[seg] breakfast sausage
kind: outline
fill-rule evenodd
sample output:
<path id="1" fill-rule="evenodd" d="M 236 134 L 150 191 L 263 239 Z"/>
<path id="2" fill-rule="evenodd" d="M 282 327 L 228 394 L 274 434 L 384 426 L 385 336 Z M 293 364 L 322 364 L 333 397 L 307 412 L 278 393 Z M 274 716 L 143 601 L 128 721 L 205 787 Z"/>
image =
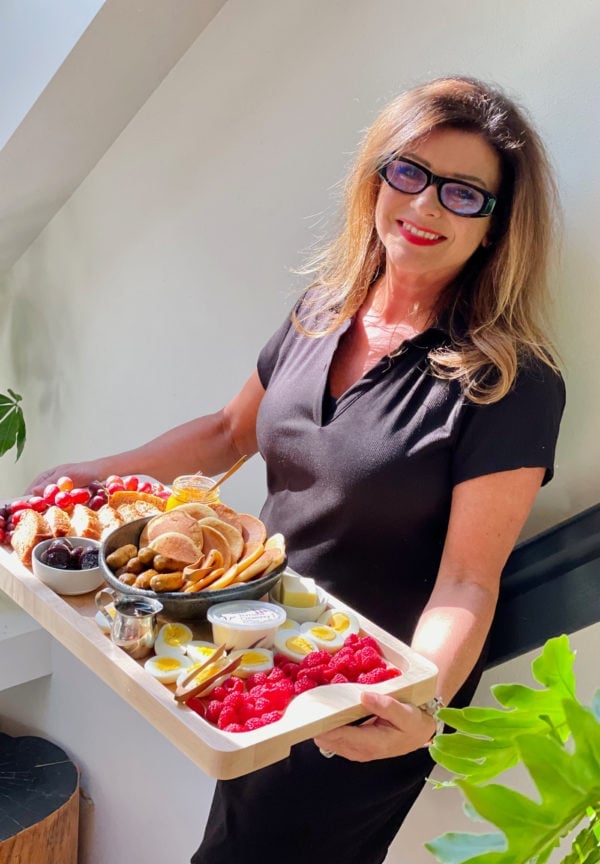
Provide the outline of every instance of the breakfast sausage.
<path id="1" fill-rule="evenodd" d="M 157 592 L 174 591 L 178 591 L 182 586 L 184 582 L 183 571 L 176 571 L 174 572 L 166 572 L 158 573 L 150 579 L 150 585 L 151 589 Z"/>
<path id="2" fill-rule="evenodd" d="M 106 562 L 111 569 L 115 571 L 127 564 L 130 559 L 137 555 L 137 547 L 133 544 L 127 544 L 117 549 L 106 557 Z"/>

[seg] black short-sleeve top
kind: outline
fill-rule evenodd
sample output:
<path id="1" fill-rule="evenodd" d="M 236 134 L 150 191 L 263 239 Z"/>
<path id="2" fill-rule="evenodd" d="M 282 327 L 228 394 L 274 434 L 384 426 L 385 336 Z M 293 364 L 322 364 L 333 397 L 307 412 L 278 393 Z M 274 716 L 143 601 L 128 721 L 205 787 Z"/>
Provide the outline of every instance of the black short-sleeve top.
<path id="1" fill-rule="evenodd" d="M 466 400 L 458 383 L 433 376 L 428 360 L 428 351 L 449 337 L 443 330 L 434 327 L 405 342 L 396 356 L 383 358 L 335 402 L 329 398 L 328 375 L 333 354 L 350 321 L 330 334 L 315 339 L 300 334 L 288 319 L 260 352 L 258 374 L 266 391 L 257 418 L 258 447 L 266 462 L 268 493 L 261 515 L 270 532 L 281 531 L 286 538 L 289 562 L 297 572 L 316 578 L 319 584 L 407 643 L 434 584 L 445 539 L 453 485 L 481 475 L 523 467 L 545 467 L 545 483 L 552 476 L 557 435 L 565 400 L 563 380 L 544 363 L 532 361 L 521 369 L 513 389 L 497 403 L 481 406 Z"/>

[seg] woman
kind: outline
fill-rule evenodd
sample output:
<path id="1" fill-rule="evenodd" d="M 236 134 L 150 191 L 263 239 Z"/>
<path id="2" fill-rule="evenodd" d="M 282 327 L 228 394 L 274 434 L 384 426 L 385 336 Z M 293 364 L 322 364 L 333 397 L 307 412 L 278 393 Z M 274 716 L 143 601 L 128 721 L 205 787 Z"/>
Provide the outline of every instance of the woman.
<path id="1" fill-rule="evenodd" d="M 261 451 L 268 471 L 268 497 L 261 515 L 269 530 L 285 534 L 290 563 L 434 662 L 439 670 L 438 691 L 441 702 L 460 706 L 469 702 L 480 675 L 502 570 L 542 484 L 552 477 L 555 444 L 564 404 L 564 388 L 539 321 L 546 295 L 546 272 L 555 208 L 553 183 L 541 141 L 520 111 L 502 94 L 472 79 L 438 79 L 398 97 L 370 128 L 348 181 L 344 229 L 314 264 L 315 279 L 288 319 L 261 352 L 257 370 L 223 411 L 182 425 L 137 450 L 79 465 L 61 465 L 32 484 L 34 490 L 64 473 L 83 483 L 113 473 L 149 473 L 165 481 L 198 467 L 211 476 L 225 469 L 241 454 Z M 373 719 L 363 726 L 346 726 L 294 747 L 289 759 L 243 778 L 218 784 L 203 844 L 192 859 L 193 864 L 262 864 L 282 858 L 292 864 L 317 854 L 325 860 L 374 864 L 380 862 L 432 767 L 427 747 L 438 726 L 432 712 L 366 692 L 361 700 Z"/>

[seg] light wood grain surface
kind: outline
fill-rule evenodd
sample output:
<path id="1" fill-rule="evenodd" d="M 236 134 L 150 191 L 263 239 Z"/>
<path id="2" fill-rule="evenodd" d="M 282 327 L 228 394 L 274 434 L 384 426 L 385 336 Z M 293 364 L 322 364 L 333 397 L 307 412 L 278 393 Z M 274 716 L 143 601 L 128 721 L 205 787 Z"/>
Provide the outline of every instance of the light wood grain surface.
<path id="1" fill-rule="evenodd" d="M 226 733 L 211 725 L 186 706 L 176 702 L 173 696 L 174 688 L 159 683 L 135 660 L 113 644 L 95 622 L 94 591 L 86 595 L 66 597 L 59 596 L 41 582 L 6 547 L 0 547 L 0 589 L 14 601 L 207 774 L 220 780 L 237 777 L 285 758 L 293 744 L 364 716 L 365 712 L 359 704 L 359 696 L 365 685 L 347 683 L 317 687 L 294 698 L 280 721 L 250 732 Z M 437 671 L 434 665 L 360 615 L 361 629 L 378 640 L 385 657 L 403 672 L 400 677 L 369 686 L 378 692 L 389 693 L 402 701 L 421 704 L 434 696 Z M 186 621 L 198 639 L 211 639 L 209 624 Z M 329 596 L 330 606 L 347 608 L 335 598 Z"/>

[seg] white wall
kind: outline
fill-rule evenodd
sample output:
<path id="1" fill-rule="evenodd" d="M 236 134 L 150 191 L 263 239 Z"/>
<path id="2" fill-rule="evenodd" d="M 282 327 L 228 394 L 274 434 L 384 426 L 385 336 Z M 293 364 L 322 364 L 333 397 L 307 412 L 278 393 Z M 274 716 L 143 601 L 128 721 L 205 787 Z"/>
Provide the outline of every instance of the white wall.
<path id="1" fill-rule="evenodd" d="M 596 239 L 599 229 L 597 151 L 599 128 L 596 37 L 600 23 L 600 6 L 584 0 L 509 0 L 503 3 L 438 0 L 421 9 L 399 0 L 252 0 L 230 0 L 161 85 L 84 182 L 0 285 L 0 352 L 6 383 L 24 395 L 30 430 L 24 456 L 16 466 L 6 457 L 0 465 L 2 497 L 19 493 L 33 475 L 48 465 L 127 448 L 201 412 L 213 410 L 232 394 L 253 368 L 257 351 L 285 313 L 302 281 L 290 274 L 335 209 L 339 186 L 361 133 L 385 102 L 404 87 L 443 73 L 465 73 L 494 81 L 522 100 L 539 125 L 558 170 L 566 216 L 565 258 L 555 277 L 559 298 L 559 339 L 566 368 L 568 403 L 559 449 L 556 479 L 541 494 L 525 534 L 535 533 L 597 502 L 600 465 L 598 378 L 600 370 L 595 331 L 600 309 Z M 97 802 L 98 827 L 112 806 L 117 759 L 112 752 L 115 717 L 126 727 L 135 721 L 109 692 L 94 720 L 82 705 L 62 711 L 48 690 L 44 720 L 55 739 L 70 747 L 75 759 L 87 761 L 89 748 L 77 730 L 84 718 L 90 739 L 107 740 L 105 770 L 95 764 L 86 778 Z M 131 762 L 142 765 L 150 753 L 184 781 L 171 791 L 172 810 L 186 815 L 169 834 L 180 846 L 180 861 L 192 850 L 207 810 L 207 783 L 168 746 L 157 756 L 152 732 L 138 720 L 142 743 L 128 735 Z M 258 459 L 229 482 L 231 504 L 257 511 L 265 490 Z M 102 864 L 122 864 L 126 829 L 111 822 L 110 840 L 99 830 L 95 840 Z M 438 833 L 439 820 L 422 811 L 403 833 L 410 838 Z M 147 776 L 139 787 L 136 810 L 151 812 L 159 799 L 158 785 Z M 58 664 L 86 689 L 86 673 L 66 657 Z M 399 839 L 389 864 L 415 863 L 416 851 L 403 852 Z M 144 822 L 149 850 L 163 831 L 147 817 Z M 195 791 L 194 823 L 190 828 L 190 797 Z"/>
<path id="2" fill-rule="evenodd" d="M 3 0 L 0 4 L 0 81 L 7 82 L 9 86 L 4 87 L 0 104 L 0 149 L 15 130 L 104 2 L 104 0 L 53 0 L 52 4 L 44 0 Z"/>

